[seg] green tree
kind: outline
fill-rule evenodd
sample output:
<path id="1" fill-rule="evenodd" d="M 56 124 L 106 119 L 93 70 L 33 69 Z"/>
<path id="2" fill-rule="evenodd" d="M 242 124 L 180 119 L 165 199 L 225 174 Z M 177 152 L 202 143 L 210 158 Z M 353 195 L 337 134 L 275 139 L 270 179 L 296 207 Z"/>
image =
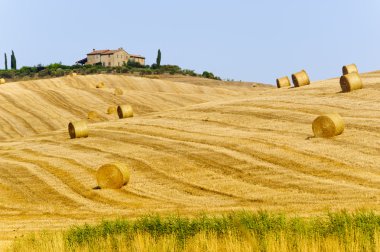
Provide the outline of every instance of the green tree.
<path id="1" fill-rule="evenodd" d="M 12 69 L 16 70 L 17 69 L 16 58 L 13 50 L 12 49 L 11 60 L 11 69 Z"/>
<path id="2" fill-rule="evenodd" d="M 161 52 L 159 48 L 158 52 L 156 62 L 157 67 L 159 68 L 161 63 Z"/>
<path id="3" fill-rule="evenodd" d="M 6 53 L 4 53 L 5 65 L 5 70 L 8 70 L 8 66 L 7 63 L 8 65 L 7 61 L 7 57 Z"/>

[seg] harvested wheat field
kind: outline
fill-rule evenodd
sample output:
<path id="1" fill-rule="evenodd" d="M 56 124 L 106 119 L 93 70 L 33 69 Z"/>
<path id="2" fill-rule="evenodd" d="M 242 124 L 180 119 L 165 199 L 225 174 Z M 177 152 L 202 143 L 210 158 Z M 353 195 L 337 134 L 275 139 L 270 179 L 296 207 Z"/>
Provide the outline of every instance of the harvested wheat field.
<path id="1" fill-rule="evenodd" d="M 219 212 L 244 209 L 251 210 L 263 209 L 308 215 L 339 209 L 355 210 L 364 207 L 380 212 L 380 74 L 375 72 L 361 75 L 364 88 L 348 93 L 342 93 L 338 78 L 316 82 L 308 86 L 286 89 L 257 85 L 232 86 L 199 84 L 199 79 L 193 84 L 157 79 L 107 75 L 80 76 L 12 83 L 0 87 L 0 151 L 0 239 L 7 240 L 32 230 L 55 229 L 86 222 L 91 223 L 105 218 L 134 217 L 152 212 L 194 214 L 202 211 Z M 93 190 L 97 186 L 96 171 L 103 164 L 124 162 L 130 169 L 130 179 L 127 185 L 118 190 L 110 189 Z M 339 112 L 345 123 L 344 132 L 335 138 L 313 138 L 312 122 L 318 115 Z M 85 120 L 89 111 L 96 111 L 102 119 L 97 123 L 88 122 L 89 138 L 71 139 L 67 131 L 69 121 Z M 129 103 L 133 108 L 134 118 L 118 119 L 116 115 L 106 113 L 108 107 Z M 126 92 L 118 97 L 114 95 L 114 88 L 121 88 Z M 96 84 L 102 81 L 107 84 L 105 88 L 95 89 Z"/>

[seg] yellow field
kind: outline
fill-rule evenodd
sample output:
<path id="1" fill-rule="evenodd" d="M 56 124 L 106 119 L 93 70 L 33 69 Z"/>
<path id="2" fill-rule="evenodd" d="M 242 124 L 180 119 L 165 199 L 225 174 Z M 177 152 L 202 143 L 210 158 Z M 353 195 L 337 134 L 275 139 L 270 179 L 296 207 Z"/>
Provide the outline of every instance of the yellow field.
<path id="1" fill-rule="evenodd" d="M 190 214 L 205 211 L 221 212 L 240 209 L 262 209 L 309 215 L 342 208 L 352 210 L 364 207 L 380 211 L 380 73 L 362 74 L 365 88 L 351 93 L 340 93 L 339 79 L 315 82 L 308 86 L 295 89 L 278 89 L 257 85 L 232 86 L 194 83 L 189 79 L 185 83 L 125 76 L 103 75 L 68 77 L 6 84 L 0 87 L 0 170 L 0 240 L 9 240 L 26 232 L 44 229 L 58 229 L 76 224 L 121 216 L 133 217 L 152 212 Z M 113 161 L 128 163 L 132 169 L 130 184 L 120 190 L 94 190 L 96 169 L 102 164 Z M 312 137 L 311 123 L 319 114 L 339 112 L 347 123 L 343 134 L 332 139 L 317 139 Z M 86 119 L 88 111 L 95 111 L 102 117 L 89 123 L 90 136 L 85 139 L 69 139 L 66 127 L 70 120 Z M 108 106 L 125 103 L 132 104 L 135 114 L 134 118 L 118 120 L 115 115 L 106 114 Z M 114 96 L 115 87 L 123 88 L 123 96 Z M 101 80 L 107 86 L 102 89 L 94 88 Z"/>

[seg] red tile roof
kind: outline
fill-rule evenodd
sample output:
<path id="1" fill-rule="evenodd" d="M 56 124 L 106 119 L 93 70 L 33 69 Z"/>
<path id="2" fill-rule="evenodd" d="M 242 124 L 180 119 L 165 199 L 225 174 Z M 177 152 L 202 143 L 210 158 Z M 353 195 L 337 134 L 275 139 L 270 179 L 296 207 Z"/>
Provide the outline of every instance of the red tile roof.
<path id="1" fill-rule="evenodd" d="M 102 53 L 100 54 L 104 55 L 107 55 L 116 53 L 118 50 L 108 50 Z"/>
<path id="2" fill-rule="evenodd" d="M 123 50 L 124 49 L 112 50 L 107 49 L 105 50 L 94 50 L 86 55 L 99 55 L 97 54 L 104 55 L 111 55 L 119 51 L 119 50 Z M 126 53 L 131 57 L 134 58 L 139 58 L 144 59 L 146 58 L 140 55 L 134 55 Z"/>
<path id="3" fill-rule="evenodd" d="M 107 49 L 105 50 L 95 50 L 87 54 L 88 55 L 99 55 L 97 54 L 106 55 L 113 54 L 118 51 L 120 50 L 111 50 Z"/>
<path id="4" fill-rule="evenodd" d="M 87 54 L 87 55 L 91 55 L 102 54 L 108 51 L 111 51 L 107 49 L 108 50 L 95 50 Z"/>
<path id="5" fill-rule="evenodd" d="M 135 55 L 129 54 L 129 56 L 131 56 L 133 58 L 140 58 L 144 59 L 146 58 L 140 55 Z"/>

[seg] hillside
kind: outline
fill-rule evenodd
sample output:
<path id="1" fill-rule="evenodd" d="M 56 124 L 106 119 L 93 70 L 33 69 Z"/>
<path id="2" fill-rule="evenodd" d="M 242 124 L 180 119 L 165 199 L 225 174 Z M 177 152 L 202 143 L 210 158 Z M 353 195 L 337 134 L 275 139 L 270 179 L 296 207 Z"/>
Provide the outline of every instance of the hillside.
<path id="1" fill-rule="evenodd" d="M 107 115 L 106 111 L 109 106 L 127 103 L 132 104 L 136 116 L 178 108 L 199 103 L 247 94 L 252 90 L 213 88 L 182 83 L 118 75 L 94 75 L 86 76 L 67 77 L 10 83 L 0 86 L 0 102 L 2 109 L 0 113 L 0 140 L 10 139 L 19 136 L 29 136 L 66 127 L 68 122 L 72 120 L 86 119 L 88 111 L 95 111 L 101 116 L 95 121 L 107 121 L 115 118 L 115 115 Z M 125 92 L 123 96 L 114 95 L 115 88 L 120 88 Z M 100 82 L 105 83 L 105 88 L 97 89 L 96 85 Z"/>
<path id="2" fill-rule="evenodd" d="M 132 217 L 152 212 L 193 214 L 203 211 L 219 212 L 242 209 L 263 209 L 308 215 L 323 212 L 329 209 L 346 209 L 353 210 L 363 207 L 379 210 L 380 172 L 380 73 L 363 74 L 365 88 L 351 93 L 340 93 L 339 79 L 314 82 L 310 86 L 294 89 L 274 89 L 265 87 L 247 88 L 228 88 L 128 77 L 102 75 L 69 77 L 48 80 L 14 83 L 0 87 L 1 118 L 0 169 L 0 239 L 9 239 L 26 231 L 59 228 L 74 224 L 121 216 Z M 125 162 L 131 166 L 132 176 L 129 185 L 121 190 L 92 190 L 96 186 L 95 171 L 101 164 L 115 161 Z M 347 124 L 343 134 L 332 139 L 317 139 L 312 137 L 311 123 L 316 116 L 328 112 L 339 112 Z M 86 117 L 89 110 L 99 111 L 103 120 L 89 125 L 91 135 L 87 138 L 70 140 L 66 129 L 67 121 Z M 131 103 L 137 112 L 135 118 L 120 120 L 104 114 L 108 106 L 120 103 Z M 113 96 L 114 87 L 123 87 L 124 96 Z M 97 81 L 105 81 L 107 89 L 94 89 Z"/>

